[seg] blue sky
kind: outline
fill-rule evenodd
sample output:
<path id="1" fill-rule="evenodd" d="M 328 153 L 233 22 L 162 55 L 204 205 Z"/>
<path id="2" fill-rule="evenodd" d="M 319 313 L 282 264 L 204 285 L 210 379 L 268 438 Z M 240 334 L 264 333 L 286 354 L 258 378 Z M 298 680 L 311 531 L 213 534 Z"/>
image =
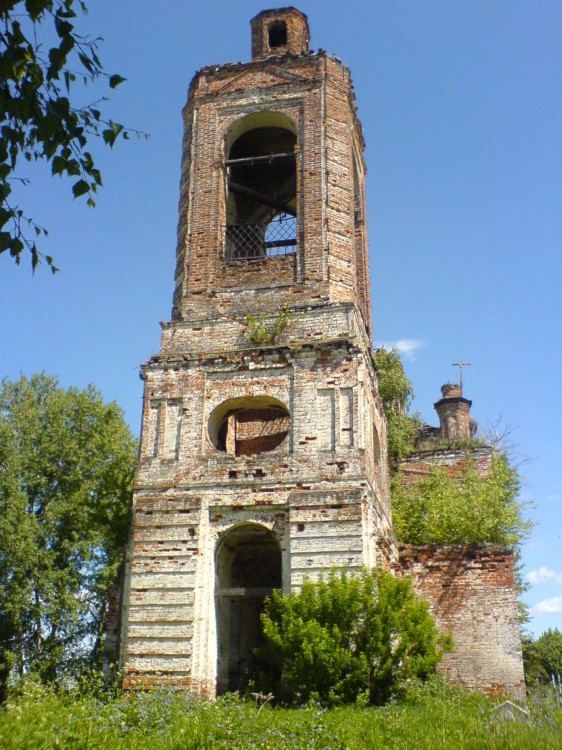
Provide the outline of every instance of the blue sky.
<path id="1" fill-rule="evenodd" d="M 464 393 L 473 400 L 473 414 L 484 428 L 498 424 L 509 431 L 524 480 L 522 495 L 537 526 L 523 549 L 524 572 L 531 585 L 526 598 L 532 609 L 531 630 L 537 634 L 550 627 L 562 628 L 562 461 L 560 396 L 562 295 L 562 3 L 558 0 L 323 0 L 303 0 L 297 6 L 309 16 L 312 49 L 325 48 L 351 67 L 367 148 L 367 191 L 375 342 L 400 343 L 416 393 L 414 407 L 428 423 L 437 423 L 433 407 L 442 384 L 457 377 L 451 364 L 460 358 L 472 364 L 464 370 Z M 20 173 L 33 179 L 22 198 L 35 220 L 49 227 L 49 238 L 43 246 L 62 270 L 54 277 L 43 267 L 32 277 L 26 260 L 17 269 L 8 257 L 0 257 L 0 374 L 13 378 L 42 370 L 59 376 L 62 386 L 95 384 L 107 398 L 119 401 L 133 430 L 138 434 L 142 393 L 137 367 L 159 348 L 159 321 L 169 320 L 172 296 L 181 140 L 181 111 L 192 74 L 202 66 L 250 59 L 249 18 L 270 5 L 248 0 L 203 3 L 186 0 L 94 0 L 81 29 L 105 37 L 100 54 L 108 71 L 123 74 L 129 81 L 113 93 L 105 111 L 116 120 L 150 133 L 150 139 L 121 143 L 111 152 L 100 145 L 93 148 L 105 182 L 95 211 L 71 199 L 69 185 L 27 165 Z"/>

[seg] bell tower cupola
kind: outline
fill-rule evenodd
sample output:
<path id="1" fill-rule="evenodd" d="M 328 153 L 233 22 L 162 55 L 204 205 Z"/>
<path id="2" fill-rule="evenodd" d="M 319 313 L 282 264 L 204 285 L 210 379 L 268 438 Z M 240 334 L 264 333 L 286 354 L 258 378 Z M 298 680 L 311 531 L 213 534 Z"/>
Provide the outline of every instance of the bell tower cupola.
<path id="1" fill-rule="evenodd" d="M 295 55 L 308 52 L 310 37 L 307 16 L 292 6 L 285 8 L 262 11 L 251 20 L 252 38 L 252 60 L 257 60 L 287 54 Z"/>

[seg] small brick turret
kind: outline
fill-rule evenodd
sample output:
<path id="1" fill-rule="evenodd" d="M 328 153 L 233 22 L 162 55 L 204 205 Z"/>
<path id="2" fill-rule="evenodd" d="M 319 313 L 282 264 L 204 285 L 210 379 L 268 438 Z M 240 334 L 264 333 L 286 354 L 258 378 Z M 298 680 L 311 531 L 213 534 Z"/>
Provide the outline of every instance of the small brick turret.
<path id="1" fill-rule="evenodd" d="M 296 54 L 309 52 L 309 43 L 310 37 L 307 16 L 293 7 L 287 7 L 262 11 L 251 20 L 252 40 L 252 60 L 258 60 L 274 56 L 283 55 L 287 53 Z"/>
<path id="2" fill-rule="evenodd" d="M 456 384 L 446 384 L 441 387 L 442 398 L 434 404 L 440 420 L 439 438 L 443 440 L 459 440 L 470 439 L 476 431 L 476 423 L 470 415 L 470 408 L 473 402 L 463 397 L 460 385 Z"/>

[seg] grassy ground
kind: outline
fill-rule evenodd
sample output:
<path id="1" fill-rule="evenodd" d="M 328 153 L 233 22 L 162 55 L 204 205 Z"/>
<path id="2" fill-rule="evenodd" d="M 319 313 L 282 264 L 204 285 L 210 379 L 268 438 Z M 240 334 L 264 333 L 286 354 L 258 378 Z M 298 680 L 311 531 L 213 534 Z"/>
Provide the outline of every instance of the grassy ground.
<path id="1" fill-rule="evenodd" d="M 114 750 L 176 750 L 252 748 L 263 750 L 412 750 L 439 749 L 562 750 L 562 694 L 551 690 L 533 696 L 526 705 L 532 717 L 529 724 L 499 722 L 492 717 L 493 706 L 486 699 L 435 683 L 411 691 L 405 699 L 381 708 L 364 708 L 353 706 L 326 711 L 316 705 L 293 710 L 263 706 L 228 696 L 215 702 L 204 701 L 165 691 L 126 697 L 97 697 L 91 694 L 58 693 L 30 685 L 0 713 L 0 749 L 5 750 Z"/>

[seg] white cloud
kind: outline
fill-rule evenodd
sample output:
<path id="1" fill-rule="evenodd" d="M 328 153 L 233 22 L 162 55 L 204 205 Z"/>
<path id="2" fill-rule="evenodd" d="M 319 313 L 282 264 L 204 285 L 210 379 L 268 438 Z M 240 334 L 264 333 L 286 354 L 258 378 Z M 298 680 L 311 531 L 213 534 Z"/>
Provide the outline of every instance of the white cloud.
<path id="1" fill-rule="evenodd" d="M 541 566 L 538 570 L 534 570 L 529 572 L 526 577 L 527 581 L 532 584 L 540 584 L 550 582 L 562 584 L 562 572 L 560 571 L 553 570 L 545 566 Z"/>
<path id="2" fill-rule="evenodd" d="M 562 572 L 552 570 L 545 566 L 541 566 L 538 570 L 531 570 L 526 576 L 527 583 L 528 582 L 535 585 L 549 582 L 562 584 Z"/>
<path id="3" fill-rule="evenodd" d="M 562 595 L 556 597 L 550 598 L 542 601 L 532 607 L 531 608 L 531 613 L 544 613 L 549 614 L 554 613 L 558 613 L 562 612 Z"/>
<path id="4" fill-rule="evenodd" d="M 398 350 L 400 354 L 404 355 L 404 357 L 410 360 L 416 359 L 415 358 L 417 351 L 425 346 L 426 342 L 420 339 L 402 339 L 392 342 L 382 342 L 380 346 L 388 350 L 394 348 Z"/>

